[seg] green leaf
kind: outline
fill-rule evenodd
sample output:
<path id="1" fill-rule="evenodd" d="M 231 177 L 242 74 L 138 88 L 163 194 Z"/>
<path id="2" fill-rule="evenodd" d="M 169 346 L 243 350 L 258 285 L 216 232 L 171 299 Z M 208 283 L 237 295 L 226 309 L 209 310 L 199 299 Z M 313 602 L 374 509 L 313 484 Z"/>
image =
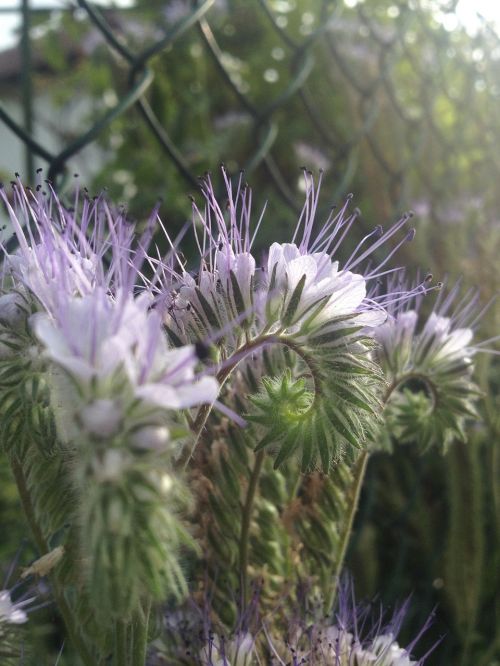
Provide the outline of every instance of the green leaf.
<path id="1" fill-rule="evenodd" d="M 348 385 L 342 385 L 336 384 L 335 393 L 345 401 L 356 406 L 363 410 L 373 414 L 376 414 L 374 400 L 370 400 L 358 387 L 354 387 L 352 384 Z"/>
<path id="2" fill-rule="evenodd" d="M 348 420 L 349 419 L 348 412 L 341 413 L 331 404 L 326 404 L 325 407 L 327 415 L 336 431 L 343 437 L 355 448 L 359 450 L 363 448 L 356 435 L 358 428 L 357 429 L 351 419 L 350 424 Z"/>
<path id="3" fill-rule="evenodd" d="M 174 346 L 175 347 L 182 347 L 184 344 L 180 338 L 169 326 L 165 325 L 164 324 L 164 328 L 170 340 Z"/>
<path id="4" fill-rule="evenodd" d="M 301 469 L 303 473 L 311 469 L 314 455 L 314 448 L 315 435 L 317 427 L 317 415 L 313 414 L 311 418 L 311 422 L 307 431 L 302 433 L 302 452 Z"/>
<path id="5" fill-rule="evenodd" d="M 209 324 L 213 329 L 218 330 L 220 327 L 220 323 L 212 307 L 199 288 L 195 288 L 195 292 Z"/>
<path id="6" fill-rule="evenodd" d="M 286 434 L 285 438 L 282 442 L 280 449 L 276 457 L 274 464 L 274 468 L 277 469 L 294 453 L 298 446 L 299 442 L 298 434 L 300 430 L 298 426 Z"/>
<path id="7" fill-rule="evenodd" d="M 311 337 L 309 341 L 311 345 L 316 345 L 321 346 L 330 345 L 333 343 L 337 343 L 344 338 L 351 336 L 363 328 L 359 326 L 351 326 L 349 327 L 336 329 L 323 334 Z M 365 338 L 367 336 L 360 336 L 359 339 Z M 354 341 L 351 337 L 349 341 L 350 342 Z"/>
<path id="8" fill-rule="evenodd" d="M 297 311 L 300 302 L 306 279 L 306 275 L 304 274 L 299 281 L 292 294 L 289 303 L 285 312 L 282 318 L 282 322 L 284 326 L 290 326 Z"/>
<path id="9" fill-rule="evenodd" d="M 238 315 L 242 315 L 247 310 L 240 288 L 237 278 L 233 271 L 231 269 L 230 276 L 233 296 L 237 312 Z M 245 328 L 249 326 L 252 318 L 248 312 L 244 319 L 241 320 L 241 326 Z"/>

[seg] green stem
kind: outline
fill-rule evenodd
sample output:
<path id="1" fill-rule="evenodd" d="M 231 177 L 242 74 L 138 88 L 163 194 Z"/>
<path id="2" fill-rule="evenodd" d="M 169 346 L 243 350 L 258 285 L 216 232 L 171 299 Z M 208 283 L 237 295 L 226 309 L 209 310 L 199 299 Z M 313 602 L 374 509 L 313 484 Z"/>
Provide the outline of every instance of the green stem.
<path id="1" fill-rule="evenodd" d="M 128 653 L 127 630 L 127 624 L 123 620 L 119 620 L 115 623 L 114 644 L 114 666 L 127 666 L 128 662 Z"/>
<path id="2" fill-rule="evenodd" d="M 341 537 L 339 555 L 336 563 L 333 582 L 330 594 L 327 599 L 326 612 L 330 612 L 335 602 L 339 581 L 348 547 L 361 492 L 369 457 L 369 451 L 363 451 L 357 461 L 354 476 L 353 483 L 350 490 L 349 503 L 346 523 Z M 394 379 L 387 389 L 382 401 L 385 408 L 393 393 L 399 386 L 412 379 L 417 379 L 426 385 L 431 395 L 432 401 L 431 411 L 436 407 L 438 398 L 436 387 L 425 375 L 415 372 L 411 372 Z"/>
<path id="3" fill-rule="evenodd" d="M 16 483 L 21 503 L 23 509 L 37 547 L 41 556 L 49 553 L 49 548 L 41 529 L 36 520 L 35 512 L 27 485 L 25 476 L 21 465 L 16 458 L 11 458 L 11 466 Z"/>
<path id="4" fill-rule="evenodd" d="M 16 483 L 23 510 L 37 547 L 41 555 L 47 554 L 50 550 L 49 546 L 37 521 L 35 511 L 22 466 L 14 456 L 11 460 L 11 466 Z M 58 607 L 66 628 L 67 633 L 70 641 L 76 649 L 79 655 L 86 666 L 95 666 L 95 662 L 75 627 L 72 614 L 62 591 L 54 574 L 49 575 L 52 585 L 54 598 Z"/>
<path id="5" fill-rule="evenodd" d="M 240 567 L 242 598 L 242 606 L 243 612 L 246 607 L 248 598 L 248 557 L 249 539 L 252 511 L 260 474 L 264 458 L 264 451 L 260 450 L 256 455 L 253 468 L 249 482 L 245 502 L 243 509 L 239 550 Z"/>
<path id="6" fill-rule="evenodd" d="M 185 472 L 189 464 L 192 459 L 200 439 L 208 417 L 212 408 L 212 404 L 205 404 L 200 407 L 194 420 L 190 426 L 192 431 L 194 434 L 194 439 L 193 443 L 189 449 L 186 448 L 182 453 L 179 462 L 179 466 Z"/>
<path id="7" fill-rule="evenodd" d="M 402 385 L 411 380 L 417 380 L 425 384 L 430 394 L 432 402 L 431 409 L 431 413 L 436 408 L 438 400 L 438 394 L 435 384 L 425 375 L 418 372 L 409 372 L 399 377 L 394 379 L 387 389 L 383 399 L 383 404 L 386 405 L 394 391 Z"/>
<path id="8" fill-rule="evenodd" d="M 325 612 L 329 613 L 334 604 L 338 588 L 339 581 L 348 547 L 353 526 L 355 516 L 358 506 L 362 487 L 366 471 L 369 455 L 369 451 L 363 451 L 360 455 L 356 463 L 353 483 L 350 490 L 349 507 L 346 523 L 341 537 L 339 554 L 336 564 L 333 582 L 330 594 L 327 602 Z"/>
<path id="9" fill-rule="evenodd" d="M 246 355 L 257 348 L 269 342 L 277 341 L 275 335 L 267 335 L 265 336 L 260 336 L 254 340 L 248 342 L 234 352 L 230 358 L 226 360 L 226 366 L 219 371 L 216 377 L 221 387 L 232 372 Z M 182 455 L 178 465 L 185 471 L 191 460 L 201 437 L 204 428 L 212 408 L 212 404 L 205 404 L 200 407 L 194 420 L 189 426 L 194 434 L 194 443 L 186 454 Z"/>
<path id="10" fill-rule="evenodd" d="M 312 358 L 302 349 L 300 345 L 288 337 L 279 337 L 278 333 L 262 335 L 247 342 L 233 353 L 226 361 L 226 366 L 220 370 L 216 377 L 221 387 L 232 372 L 247 355 L 258 348 L 270 343 L 275 343 L 283 345 L 295 352 L 307 365 L 311 374 L 314 384 L 316 398 L 318 397 L 317 384 L 318 386 L 317 368 Z M 207 420 L 212 408 L 212 404 L 205 404 L 200 407 L 196 416 L 190 427 L 195 436 L 193 444 L 187 455 L 181 456 L 179 463 L 183 470 L 185 471 L 192 457 L 200 439 Z M 312 410 L 314 405 L 308 408 Z"/>
<path id="11" fill-rule="evenodd" d="M 150 618 L 151 603 L 148 601 L 144 609 L 140 608 L 134 614 L 132 622 L 132 634 L 133 638 L 132 643 L 132 666 L 144 666 L 146 659 L 148 643 L 149 617 Z"/>

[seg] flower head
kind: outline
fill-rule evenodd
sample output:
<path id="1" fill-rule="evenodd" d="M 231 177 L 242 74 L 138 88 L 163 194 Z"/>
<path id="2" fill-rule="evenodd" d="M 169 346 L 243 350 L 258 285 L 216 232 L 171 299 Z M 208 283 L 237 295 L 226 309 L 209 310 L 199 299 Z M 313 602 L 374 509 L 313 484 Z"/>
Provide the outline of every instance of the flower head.
<path id="1" fill-rule="evenodd" d="M 240 178 L 235 189 L 227 175 L 223 172 L 228 195 L 227 214 L 221 208 L 208 177 L 203 181 L 202 188 L 205 199 L 205 208 L 203 212 L 193 203 L 193 227 L 200 253 L 200 264 L 195 276 L 186 271 L 177 254 L 172 255 L 173 262 L 168 266 L 158 266 L 152 286 L 159 300 L 166 304 L 167 323 L 183 340 L 195 338 L 226 339 L 239 329 L 250 329 L 254 336 L 264 330 L 284 329 L 292 333 L 300 329 L 305 321 L 317 328 L 333 319 L 350 315 L 365 326 L 379 326 L 386 318 L 382 297 L 368 298 L 367 282 L 379 277 L 380 269 L 388 260 L 396 248 L 376 267 L 362 273 L 351 270 L 366 262 L 370 256 L 407 224 L 409 217 L 405 216 L 384 234 L 379 226 L 364 238 L 342 268 L 335 255 L 358 216 L 357 211 L 349 215 L 347 202 L 338 213 L 329 216 L 323 226 L 316 229 L 316 215 L 319 192 L 311 177 L 306 172 L 307 199 L 291 242 L 273 243 L 261 261 L 256 260 L 252 248 L 265 211 L 251 232 L 251 193 Z M 414 233 L 411 229 L 396 246 L 411 239 Z M 197 230 L 202 229 L 201 240 Z M 370 238 L 372 243 L 365 249 Z"/>
<path id="2" fill-rule="evenodd" d="M 420 659 L 414 659 L 413 654 L 416 644 L 428 629 L 432 621 L 432 615 L 411 643 L 405 647 L 399 646 L 397 639 L 408 609 L 408 600 L 400 606 L 389 616 L 381 606 L 378 613 L 374 611 L 374 604 L 355 601 L 352 581 L 348 576 L 344 576 L 339 586 L 337 606 L 332 618 L 297 617 L 291 622 L 290 636 L 282 653 L 282 643 L 276 642 L 276 659 L 273 663 L 281 666 L 285 663 L 291 663 L 297 666 L 302 663 L 307 663 L 313 666 L 421 666 L 428 655 Z M 286 661 L 290 655 L 292 662 Z"/>
<path id="3" fill-rule="evenodd" d="M 19 179 L 13 186 L 13 205 L 9 201 L 4 190 L 0 188 L 0 195 L 6 207 L 17 242 L 18 248 L 14 253 L 5 252 L 3 267 L 4 280 L 8 278 L 32 296 L 46 312 L 51 312 L 68 296 L 81 296 L 91 293 L 97 286 L 112 291 L 131 288 L 136 277 L 138 264 L 142 260 L 156 212 L 151 218 L 147 230 L 138 244 L 138 250 L 133 250 L 134 232 L 133 226 L 127 222 L 123 213 L 111 210 L 103 196 L 91 200 L 77 191 L 71 209 L 65 208 L 49 184 L 48 193 L 23 187 Z"/>
<path id="4" fill-rule="evenodd" d="M 498 336 L 481 342 L 473 341 L 478 324 L 491 303 L 482 309 L 479 306 L 479 292 L 470 290 L 460 298 L 460 280 L 449 290 L 439 282 L 437 286 L 440 291 L 430 313 L 426 316 L 424 310 L 423 292 L 417 287 L 408 288 L 402 272 L 393 282 L 392 288 L 396 291 L 400 288 L 413 295 L 402 303 L 396 302 L 389 305 L 387 321 L 373 333 L 380 345 L 379 359 L 392 376 L 411 371 L 424 371 L 433 375 L 450 373 L 462 369 L 471 368 L 473 356 L 482 351 L 499 352 L 486 347 L 498 340 Z"/>
<path id="5" fill-rule="evenodd" d="M 26 608 L 34 599 L 27 599 L 17 602 L 12 601 L 9 590 L 0 590 L 0 637 L 1 635 L 1 624 L 24 624 L 28 619 Z"/>
<path id="6" fill-rule="evenodd" d="M 308 664 L 312 666 L 422 666 L 427 656 L 419 659 L 413 656 L 417 643 L 432 623 L 432 615 L 414 639 L 405 647 L 400 646 L 397 640 L 408 609 L 408 602 L 403 603 L 389 616 L 382 608 L 377 612 L 373 604 L 355 602 L 351 579 L 344 577 L 340 585 L 336 611 L 326 618 L 314 604 L 307 603 L 307 610 L 301 607 L 292 615 L 287 611 L 278 626 L 285 627 L 282 633 L 270 624 L 268 619 L 259 617 L 259 593 L 257 589 L 247 608 L 239 613 L 235 628 L 231 631 L 215 622 L 209 598 L 205 596 L 203 608 L 193 602 L 182 610 L 167 615 L 165 624 L 168 635 L 165 642 L 168 655 L 174 659 L 188 654 L 192 663 L 202 666 L 247 666 L 263 663 L 279 666 Z"/>
<path id="7" fill-rule="evenodd" d="M 72 211 L 65 208 L 50 187 L 48 197 L 24 188 L 18 182 L 14 189 L 14 206 L 10 205 L 5 193 L 1 192 L 20 247 L 15 254 L 6 256 L 5 273 L 23 293 L 35 300 L 39 311 L 29 319 L 33 333 L 42 346 L 44 355 L 71 377 L 89 401 L 81 410 L 83 424 L 92 413 L 101 422 L 95 401 L 109 400 L 107 393 L 112 392 L 115 400 L 117 384 L 121 382 L 122 394 L 114 404 L 124 407 L 134 399 L 163 408 L 180 409 L 215 400 L 218 390 L 215 379 L 208 377 L 197 378 L 195 370 L 198 361 L 193 347 L 170 350 L 157 312 L 151 309 L 151 296 L 146 292 L 138 297 L 136 283 L 157 212 L 153 212 L 145 233 L 137 240 L 123 213 L 112 211 L 103 196 L 91 201 L 77 192 Z M 22 316 L 21 297 L 10 292 L 1 297 L 0 314 L 12 321 Z M 111 421 L 119 422 L 117 408 L 107 413 L 108 426 L 113 430 Z"/>
<path id="8" fill-rule="evenodd" d="M 482 351 L 494 351 L 487 348 L 497 337 L 480 343 L 474 341 L 475 330 L 485 310 L 479 310 L 479 294 L 472 290 L 459 299 L 460 283 L 455 284 L 450 290 L 441 289 L 430 313 L 426 316 L 424 311 L 422 293 L 417 289 L 408 289 L 403 276 L 399 276 L 393 287 L 396 292 L 401 289 L 414 294 L 413 298 L 406 300 L 403 304 L 396 302 L 387 307 L 389 314 L 386 322 L 374 331 L 374 337 L 378 342 L 377 357 L 386 373 L 390 386 L 387 397 L 390 403 L 386 413 L 391 424 L 390 428 L 400 441 L 413 441 L 416 437 L 424 448 L 434 443 L 446 447 L 454 437 L 464 438 L 463 428 L 466 417 L 477 418 L 474 406 L 478 391 L 472 381 L 473 361 L 475 354 Z"/>

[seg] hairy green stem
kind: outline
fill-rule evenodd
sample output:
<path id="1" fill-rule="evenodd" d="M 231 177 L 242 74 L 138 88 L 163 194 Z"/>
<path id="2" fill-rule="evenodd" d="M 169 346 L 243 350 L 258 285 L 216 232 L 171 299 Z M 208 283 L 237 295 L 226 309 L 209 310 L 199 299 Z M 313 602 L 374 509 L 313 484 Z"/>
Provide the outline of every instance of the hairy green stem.
<path id="1" fill-rule="evenodd" d="M 350 491 L 348 512 L 346 518 L 346 523 L 341 537 L 339 554 L 336 564 L 331 591 L 327 599 L 326 606 L 326 613 L 330 612 L 335 602 L 338 586 L 350 539 L 359 502 L 362 487 L 367 467 L 369 456 L 369 451 L 363 451 L 357 461 L 356 464 L 353 482 Z M 434 385 L 423 375 L 419 373 L 409 373 L 395 379 L 388 387 L 382 401 L 385 408 L 393 393 L 400 385 L 412 379 L 417 379 L 425 383 L 431 393 L 432 399 L 432 408 L 436 407 L 437 395 Z"/>
<path id="2" fill-rule="evenodd" d="M 240 538 L 239 552 L 241 584 L 242 606 L 243 612 L 246 607 L 248 599 L 248 560 L 249 540 L 252 512 L 260 474 L 264 458 L 264 451 L 260 450 L 256 455 L 247 491 L 245 502 L 243 509 Z"/>
<path id="3" fill-rule="evenodd" d="M 127 666 L 129 662 L 128 657 L 127 623 L 121 619 L 115 622 L 114 641 L 114 651 L 113 660 L 114 666 Z"/>
<path id="4" fill-rule="evenodd" d="M 248 342 L 234 352 L 230 358 L 226 360 L 226 364 L 218 373 L 216 377 L 221 387 L 223 384 L 240 362 L 248 353 L 265 344 L 271 342 L 276 341 L 276 335 L 265 335 Z M 194 441 L 187 454 L 182 455 L 178 465 L 185 471 L 191 460 L 201 437 L 204 428 L 212 408 L 212 404 L 205 404 L 200 407 L 194 420 L 189 426 L 194 434 Z"/>
<path id="5" fill-rule="evenodd" d="M 387 389 L 383 399 L 384 406 L 386 405 L 394 391 L 402 385 L 411 380 L 417 380 L 423 383 L 428 390 L 432 401 L 431 412 L 436 408 L 438 400 L 438 395 L 436 387 L 432 381 L 424 374 L 417 372 L 409 372 L 399 377 L 394 379 Z"/>
<path id="6" fill-rule="evenodd" d="M 362 487 L 366 471 L 369 455 L 369 451 L 362 451 L 356 463 L 353 483 L 350 490 L 349 507 L 346 523 L 341 537 L 340 548 L 337 559 L 332 587 L 326 605 L 326 613 L 330 613 L 335 601 L 339 582 L 352 531 L 355 516 L 358 506 Z"/>
<path id="7" fill-rule="evenodd" d="M 33 504 L 22 465 L 14 456 L 11 460 L 11 466 L 24 513 L 36 544 L 41 556 L 47 554 L 50 550 L 49 546 L 37 521 Z M 67 603 L 62 591 L 54 574 L 49 576 L 52 584 L 54 598 L 64 622 L 68 637 L 86 666 L 95 666 L 95 662 L 78 632 L 75 626 L 71 610 Z"/>
<path id="8" fill-rule="evenodd" d="M 37 522 L 33 505 L 22 466 L 16 458 L 11 458 L 11 466 L 16 483 L 23 510 L 37 547 L 41 556 L 49 553 L 49 548 L 41 529 Z"/>
<path id="9" fill-rule="evenodd" d="M 150 618 L 151 604 L 149 600 L 143 610 L 141 607 L 134 613 L 132 621 L 132 655 L 131 666 L 144 666 L 146 660 L 148 641 L 149 619 Z"/>

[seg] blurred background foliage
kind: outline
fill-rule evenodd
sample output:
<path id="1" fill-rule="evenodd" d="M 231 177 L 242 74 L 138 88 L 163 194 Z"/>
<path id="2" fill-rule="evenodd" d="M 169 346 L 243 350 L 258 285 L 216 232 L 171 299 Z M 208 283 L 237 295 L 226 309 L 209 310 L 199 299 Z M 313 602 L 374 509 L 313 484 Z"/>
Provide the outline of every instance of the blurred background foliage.
<path id="1" fill-rule="evenodd" d="M 470 31 L 456 19 L 456 2 L 441 0 L 223 0 L 191 2 L 180 0 L 136 0 L 133 7 L 96 7 L 81 0 L 58 11 L 31 12 L 31 94 L 35 163 L 49 168 L 61 191 L 71 191 L 74 170 L 94 193 L 107 186 L 111 199 L 127 203 L 131 219 L 144 220 L 158 196 L 163 197 L 162 217 L 174 237 L 191 213 L 187 193 L 196 193 L 197 176 L 209 170 L 219 186 L 218 166 L 222 161 L 233 174 L 244 168 L 257 210 L 269 201 L 258 244 L 287 239 L 301 205 L 303 183 L 300 166 L 325 174 L 319 203 L 324 211 L 352 191 L 362 216 L 351 243 L 363 237 L 365 224 L 389 224 L 407 209 L 415 210 L 416 239 L 397 253 L 398 263 L 434 273 L 435 279 L 463 277 L 465 285 L 477 285 L 485 304 L 498 289 L 500 273 L 500 31 L 485 20 Z M 492 666 L 500 664 L 499 486 L 500 380 L 496 358 L 478 358 L 478 374 L 484 394 L 482 424 L 471 423 L 468 445 L 456 443 L 445 457 L 433 450 L 421 455 L 409 445 L 395 447 L 394 455 L 378 454 L 371 461 L 347 561 L 360 596 L 378 594 L 388 605 L 413 594 L 408 634 L 413 634 L 435 607 L 435 624 L 422 643 L 428 647 L 444 636 L 427 663 Z M 21 543 L 23 534 L 16 499 L 4 465 L 0 465 L 1 561 L 8 563 Z M 15 76 L 0 75 L 1 96 L 11 102 L 9 133 L 21 124 L 14 111 L 22 106 Z M 483 320 L 480 336 L 485 339 L 499 332 L 500 314 L 494 305 Z M 144 76 L 148 83 L 135 106 L 121 104 Z M 58 641 L 44 637 L 44 644 L 55 650 L 41 663 L 54 664 Z M 92 126 L 95 130 L 89 141 L 80 138 Z M 20 558 L 29 560 L 32 555 L 27 545 Z M 117 109 L 111 122 L 99 120 Z"/>

